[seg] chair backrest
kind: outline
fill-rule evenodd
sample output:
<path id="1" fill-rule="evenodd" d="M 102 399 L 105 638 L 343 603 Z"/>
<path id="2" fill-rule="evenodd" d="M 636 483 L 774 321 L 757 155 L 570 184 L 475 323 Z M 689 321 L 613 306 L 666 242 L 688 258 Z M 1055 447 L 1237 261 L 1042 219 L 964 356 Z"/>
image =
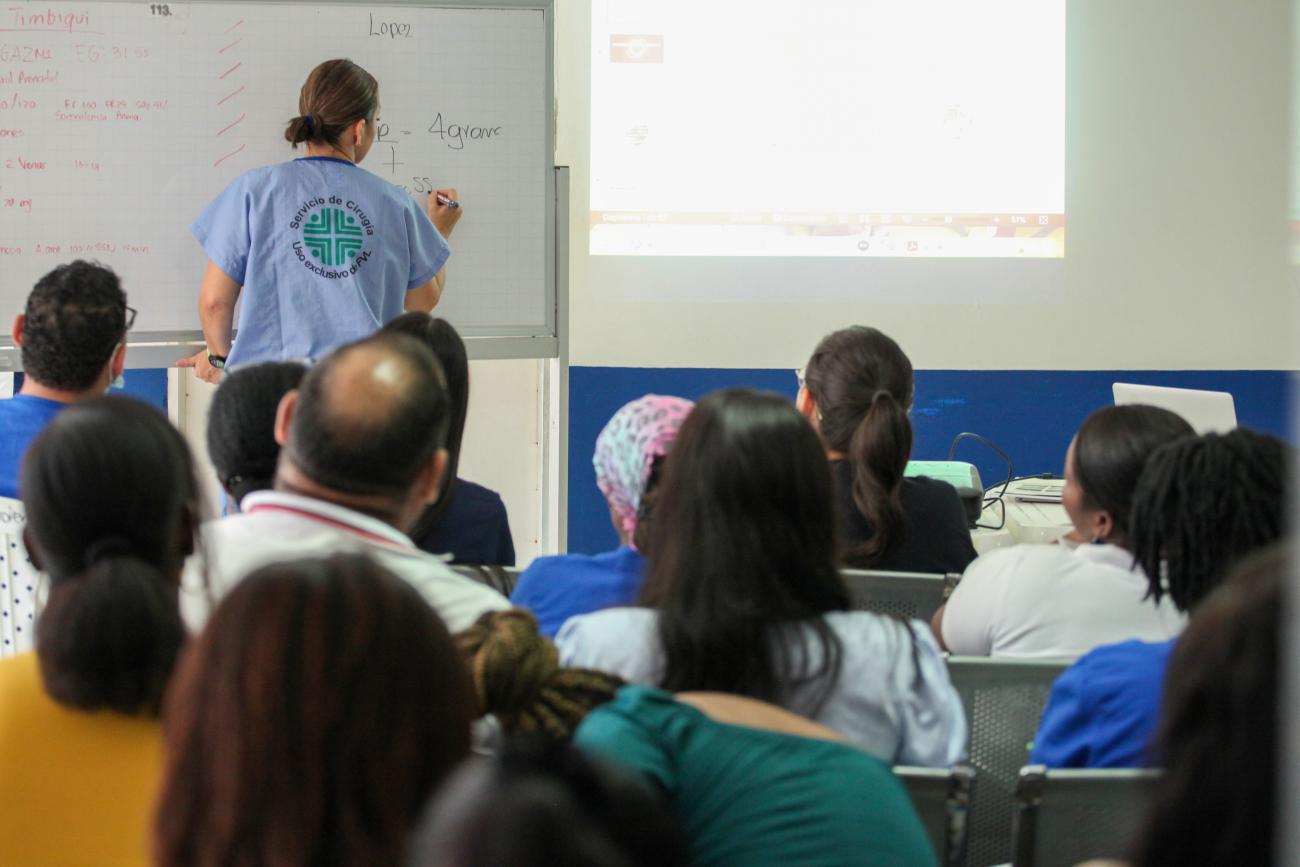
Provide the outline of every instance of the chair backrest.
<path id="1" fill-rule="evenodd" d="M 43 578 L 29 559 L 23 539 L 23 532 L 26 522 L 25 511 L 22 503 L 15 499 L 0 497 L 0 659 L 32 650 L 34 643 L 35 620 L 44 594 Z"/>
<path id="2" fill-rule="evenodd" d="M 514 567 L 479 565 L 452 565 L 452 570 L 462 575 L 492 588 L 496 590 L 506 597 L 510 596 L 517 582 L 522 570 Z"/>
<path id="3" fill-rule="evenodd" d="M 892 769 L 904 784 L 942 867 L 960 867 L 964 865 L 968 814 L 976 772 L 968 766 L 959 765 L 949 769 L 897 766 Z"/>
<path id="4" fill-rule="evenodd" d="M 1126 850 L 1146 813 L 1149 798 L 1160 778 L 1160 772 L 1149 770 L 1050 770 L 1040 765 L 1023 767 L 1018 778 L 1014 819 L 1014 867 L 1069 867 L 1084 861 L 1103 858 L 1118 859 L 1128 855 Z"/>
<path id="5" fill-rule="evenodd" d="M 944 603 L 959 579 L 959 575 L 844 569 L 842 573 L 854 609 L 899 616 L 908 619 L 919 619 L 928 623 L 937 609 Z"/>
<path id="6" fill-rule="evenodd" d="M 971 806 L 967 851 L 967 865 L 1004 864 L 1012 859 L 1010 831 L 1014 794 L 1020 770 L 1028 761 L 1029 749 L 1053 682 L 1072 661 L 1064 659 L 1040 660 L 1010 660 L 980 657 L 949 657 L 948 664 L 950 678 L 961 698 L 971 732 L 968 762 L 979 776 L 979 791 Z"/>

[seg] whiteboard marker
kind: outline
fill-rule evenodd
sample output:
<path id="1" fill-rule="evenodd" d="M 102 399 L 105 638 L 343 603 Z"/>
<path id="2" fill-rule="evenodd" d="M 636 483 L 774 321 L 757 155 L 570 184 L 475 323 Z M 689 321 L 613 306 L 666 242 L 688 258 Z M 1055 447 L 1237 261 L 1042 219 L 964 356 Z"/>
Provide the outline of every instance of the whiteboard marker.
<path id="1" fill-rule="evenodd" d="M 460 208 L 458 201 L 450 198 L 441 193 L 436 193 L 436 199 L 438 203 L 451 208 Z"/>

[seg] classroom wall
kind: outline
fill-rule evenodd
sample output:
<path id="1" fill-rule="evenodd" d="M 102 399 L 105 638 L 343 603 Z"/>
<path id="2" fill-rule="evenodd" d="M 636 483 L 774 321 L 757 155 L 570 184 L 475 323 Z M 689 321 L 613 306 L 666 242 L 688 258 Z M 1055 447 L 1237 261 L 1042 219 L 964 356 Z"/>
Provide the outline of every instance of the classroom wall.
<path id="1" fill-rule="evenodd" d="M 596 551 L 614 539 L 590 474 L 590 454 L 598 429 L 620 403 L 654 390 L 693 395 L 730 383 L 793 390 L 794 374 L 821 335 L 849 323 L 873 324 L 899 339 L 918 369 L 918 410 L 930 406 L 936 416 L 916 415 L 918 457 L 942 457 L 953 432 L 972 429 L 1004 445 L 1021 469 L 1057 470 L 1071 431 L 1089 409 L 1110 402 L 1109 383 L 1124 380 L 1232 390 L 1244 421 L 1281 433 L 1286 376 L 1300 361 L 1295 335 L 1295 287 L 1286 252 L 1290 160 L 1291 4 L 1282 0 L 1232 4 L 1214 0 L 1071 0 L 1067 8 L 1066 201 L 1068 209 L 1065 302 L 1039 305 L 866 305 L 660 304 L 623 300 L 618 283 L 643 268 L 667 279 L 673 268 L 657 259 L 594 262 L 587 254 L 590 4 L 576 0 L 557 0 L 558 163 L 572 166 L 569 272 L 570 337 L 569 547 Z M 739 272 L 762 264 L 737 261 Z"/>

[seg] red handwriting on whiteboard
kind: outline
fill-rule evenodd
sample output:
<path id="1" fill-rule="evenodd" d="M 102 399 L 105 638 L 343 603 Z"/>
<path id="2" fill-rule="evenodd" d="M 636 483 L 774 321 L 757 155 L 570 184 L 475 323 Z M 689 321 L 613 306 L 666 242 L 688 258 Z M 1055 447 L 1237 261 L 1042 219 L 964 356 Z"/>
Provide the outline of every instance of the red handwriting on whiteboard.
<path id="1" fill-rule="evenodd" d="M 5 165 L 6 169 L 18 169 L 26 171 L 43 171 L 47 167 L 44 161 L 24 159 L 22 156 L 5 159 Z"/>
<path id="2" fill-rule="evenodd" d="M 78 12 L 58 12 L 49 7 L 31 13 L 29 6 L 8 6 L 9 16 L 0 30 L 48 32 L 86 32 L 92 21 L 89 9 Z"/>
<path id="3" fill-rule="evenodd" d="M 6 72 L 0 73 L 0 86 L 16 85 L 21 86 L 51 84 L 59 84 L 60 72 L 48 68 L 39 73 L 30 73 L 20 69 L 16 70 L 11 68 Z"/>
<path id="4" fill-rule="evenodd" d="M 83 63 L 121 63 L 131 61 L 144 61 L 149 59 L 150 55 L 149 49 L 145 48 L 120 45 L 107 45 L 83 43 L 79 43 L 73 46 L 76 60 Z"/>
<path id="5" fill-rule="evenodd" d="M 36 63 L 54 61 L 54 49 L 17 44 L 8 44 L 0 43 L 0 62 Z"/>
<path id="6" fill-rule="evenodd" d="M 25 136 L 25 130 L 21 129 L 12 129 L 0 128 L 0 139 L 13 138 L 19 138 Z"/>
<path id="7" fill-rule="evenodd" d="M 15 92 L 10 95 L 0 95 L 0 111 L 8 111 L 26 109 L 34 109 L 38 106 L 36 100 L 28 98 Z"/>
<path id="8" fill-rule="evenodd" d="M 31 213 L 33 206 L 33 202 L 32 198 L 6 197 L 0 200 L 0 207 L 7 209 L 14 209 L 22 211 L 26 213 Z"/>

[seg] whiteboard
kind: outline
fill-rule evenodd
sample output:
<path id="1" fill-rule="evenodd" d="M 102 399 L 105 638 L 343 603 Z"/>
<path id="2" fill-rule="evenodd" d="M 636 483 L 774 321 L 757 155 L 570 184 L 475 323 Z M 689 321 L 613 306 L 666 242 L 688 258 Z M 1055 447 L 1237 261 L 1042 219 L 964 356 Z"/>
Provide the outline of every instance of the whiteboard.
<path id="1" fill-rule="evenodd" d="M 298 155 L 282 137 L 308 72 L 322 60 L 347 56 L 375 75 L 380 85 L 379 137 L 361 166 L 418 197 L 433 187 L 456 187 L 466 210 L 452 237 L 447 286 L 437 310 L 468 336 L 534 338 L 555 335 L 552 37 L 550 0 L 527 7 L 509 2 L 487 6 L 433 7 L 404 4 L 357 6 L 340 3 L 136 3 L 108 2 L 8 4 L 0 12 L 0 317 L 5 331 L 37 279 L 56 265 L 77 258 L 97 259 L 117 271 L 139 316 L 130 341 L 138 345 L 200 339 L 196 296 L 207 258 L 188 229 L 204 206 L 239 173 Z"/>

